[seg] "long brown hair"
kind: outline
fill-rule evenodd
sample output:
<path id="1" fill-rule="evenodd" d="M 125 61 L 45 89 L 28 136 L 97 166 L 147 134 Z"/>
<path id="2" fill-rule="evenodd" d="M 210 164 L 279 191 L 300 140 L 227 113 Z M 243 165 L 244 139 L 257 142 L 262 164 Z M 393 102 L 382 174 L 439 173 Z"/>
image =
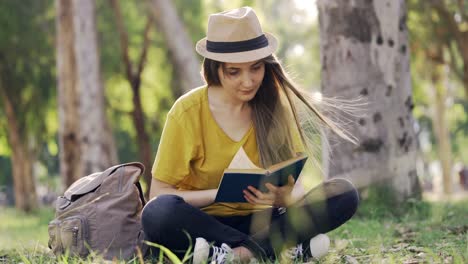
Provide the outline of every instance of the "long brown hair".
<path id="1" fill-rule="evenodd" d="M 262 166 L 266 167 L 291 158 L 296 155 L 295 150 L 295 141 L 299 140 L 316 163 L 318 158 L 322 133 L 321 132 L 323 126 L 327 127 L 341 137 L 352 143 L 356 143 L 355 139 L 335 122 L 319 111 L 313 96 L 297 88 L 295 84 L 289 79 L 279 62 L 273 54 L 261 60 L 265 65 L 265 74 L 261 85 L 255 96 L 249 103 L 252 108 L 252 118 L 256 133 L 256 138 Z M 223 67 L 225 63 L 204 58 L 202 72 L 208 86 L 216 86 L 221 85 L 218 73 L 219 67 Z"/>

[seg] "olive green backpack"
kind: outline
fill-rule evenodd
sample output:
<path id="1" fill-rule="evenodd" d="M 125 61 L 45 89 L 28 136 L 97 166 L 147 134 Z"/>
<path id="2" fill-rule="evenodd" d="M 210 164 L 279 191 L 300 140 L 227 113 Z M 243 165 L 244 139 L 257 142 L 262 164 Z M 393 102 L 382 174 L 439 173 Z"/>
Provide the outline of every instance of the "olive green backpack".
<path id="1" fill-rule="evenodd" d="M 141 211 L 146 202 L 138 180 L 144 171 L 144 166 L 140 163 L 135 162 L 114 166 L 102 172 L 98 172 L 82 178 L 73 183 L 65 192 L 63 196 L 58 197 L 56 203 L 56 218 L 49 223 L 49 248 L 57 255 L 68 253 L 74 256 L 87 257 L 91 252 L 102 255 L 106 259 L 132 259 L 140 249 L 144 255 L 146 247 L 142 242 L 144 237 L 141 225 Z"/>

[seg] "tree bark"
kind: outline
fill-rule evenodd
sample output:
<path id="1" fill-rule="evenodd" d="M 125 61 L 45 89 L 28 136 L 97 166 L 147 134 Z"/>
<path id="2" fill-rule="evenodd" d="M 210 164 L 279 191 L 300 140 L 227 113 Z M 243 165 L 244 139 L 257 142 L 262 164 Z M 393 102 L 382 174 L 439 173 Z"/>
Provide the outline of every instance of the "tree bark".
<path id="1" fill-rule="evenodd" d="M 413 105 L 408 52 L 408 34 L 406 26 L 406 10 L 405 1 L 358 1 L 318 0 L 321 43 L 322 89 L 325 96 L 354 99 L 361 97 L 368 101 L 367 114 L 350 127 L 349 131 L 358 138 L 360 143 L 358 147 L 346 142 L 332 145 L 330 151 L 331 160 L 328 177 L 343 177 L 351 179 L 358 187 L 364 187 L 385 179 L 396 193 L 395 197 L 400 200 L 413 195 L 420 196 L 420 187 L 416 172 L 417 140 L 413 126 L 414 122 L 412 114 Z M 335 135 L 330 135 L 331 140 L 340 141 Z"/>
<path id="2" fill-rule="evenodd" d="M 151 148 L 149 136 L 145 128 L 145 118 L 141 100 L 140 90 L 141 82 L 141 74 L 143 70 L 147 55 L 147 51 L 149 47 L 150 41 L 149 35 L 151 26 L 153 22 L 152 16 L 148 15 L 148 21 L 145 27 L 144 34 L 144 41 L 136 71 L 134 68 L 130 60 L 128 49 L 128 35 L 123 22 L 119 4 L 117 0 L 110 0 L 114 12 L 119 33 L 122 58 L 126 71 L 127 79 L 132 89 L 133 95 L 132 99 L 134 108 L 132 114 L 132 118 L 137 135 L 137 140 L 139 148 L 139 152 L 140 158 L 146 168 L 144 176 L 144 180 L 147 184 L 148 187 L 145 193 L 146 198 L 149 198 L 149 194 L 151 183 L 151 169 L 152 165 Z"/>
<path id="3" fill-rule="evenodd" d="M 75 56 L 77 68 L 77 83 L 80 102 L 79 112 L 80 120 L 80 126 L 81 162 L 83 171 L 80 175 L 86 175 L 94 172 L 103 170 L 112 165 L 117 163 L 117 153 L 113 136 L 106 114 L 105 109 L 104 87 L 101 78 L 99 52 L 96 25 L 95 1 L 91 0 L 73 0 L 73 26 L 75 37 Z"/>
<path id="4" fill-rule="evenodd" d="M 74 38 L 72 0 L 56 0 L 56 6 L 57 14 L 56 19 L 57 41 L 57 75 L 59 130 L 59 142 L 60 150 L 59 154 L 60 162 L 60 173 L 65 188 L 81 177 L 79 168 L 81 155 L 80 151 L 79 134 L 80 125 L 78 112 L 79 102 L 77 87 L 76 64 L 74 53 Z"/>
<path id="5" fill-rule="evenodd" d="M 151 10 L 154 16 L 158 29 L 162 32 L 165 39 L 167 49 L 169 50 L 171 60 L 173 67 L 173 71 L 177 73 L 179 77 L 181 87 L 172 87 L 176 97 L 194 88 L 203 84 L 200 72 L 200 63 L 195 54 L 194 49 L 194 45 L 186 31 L 181 18 L 179 17 L 172 1 L 166 0 L 151 0 Z"/>
<path id="6" fill-rule="evenodd" d="M 2 80 L 0 78 L 0 98 L 2 99 L 5 113 L 6 112 L 8 141 L 12 151 L 11 159 L 12 163 L 15 206 L 17 209 L 28 212 L 37 208 L 38 205 L 34 179 L 32 171 L 32 162 L 28 150 L 27 141 L 22 140 L 20 136 L 21 135 L 16 115 L 13 109 L 13 106 L 3 86 Z"/>

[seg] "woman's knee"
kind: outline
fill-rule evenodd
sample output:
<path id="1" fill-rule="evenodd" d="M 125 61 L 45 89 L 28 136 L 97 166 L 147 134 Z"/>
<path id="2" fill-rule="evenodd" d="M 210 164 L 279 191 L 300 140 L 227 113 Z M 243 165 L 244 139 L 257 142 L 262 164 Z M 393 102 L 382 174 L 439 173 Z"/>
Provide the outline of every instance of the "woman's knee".
<path id="1" fill-rule="evenodd" d="M 352 191 L 356 191 L 356 189 L 350 180 L 343 178 L 333 178 L 325 182 L 325 187 L 327 191 L 327 193 L 334 194 L 341 194 L 346 193 Z"/>
<path id="2" fill-rule="evenodd" d="M 350 219 L 354 215 L 357 210 L 359 203 L 359 195 L 357 190 L 354 186 L 349 180 L 341 178 L 335 178 L 326 182 L 326 186 L 328 199 L 329 203 L 333 203 L 332 208 L 336 208 L 333 210 L 337 210 L 340 212 L 333 212 L 339 214 L 342 221 L 346 221 Z"/>
<path id="3" fill-rule="evenodd" d="M 348 209 L 349 214 L 348 217 L 351 218 L 356 212 L 359 205 L 359 200 L 360 202 L 358 191 L 355 189 L 351 189 L 343 194 L 344 198 L 343 199 L 345 202 Z"/>
<path id="4" fill-rule="evenodd" d="M 349 220 L 356 212 L 359 204 L 359 195 L 357 190 L 354 186 L 349 180 L 345 179 L 337 178 L 338 179 L 333 179 L 339 191 L 337 195 L 337 200 L 341 204 L 337 207 L 341 208 L 341 212 L 342 216 L 345 220 Z"/>
<path id="5" fill-rule="evenodd" d="M 141 219 L 143 227 L 146 230 L 156 226 L 163 228 L 172 222 L 170 220 L 175 218 L 175 213 L 179 212 L 178 207 L 185 202 L 182 198 L 176 195 L 162 195 L 151 200 L 147 203 L 143 209 Z"/>

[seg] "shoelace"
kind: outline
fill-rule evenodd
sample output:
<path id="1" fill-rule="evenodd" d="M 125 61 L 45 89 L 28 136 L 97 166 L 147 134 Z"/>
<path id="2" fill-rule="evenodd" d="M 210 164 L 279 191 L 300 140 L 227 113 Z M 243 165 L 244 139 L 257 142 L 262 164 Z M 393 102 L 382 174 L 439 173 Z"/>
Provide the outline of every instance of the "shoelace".
<path id="1" fill-rule="evenodd" d="M 211 264 L 220 264 L 224 263 L 228 254 L 232 252 L 232 250 L 227 244 L 223 243 L 221 246 L 221 247 L 212 246 L 213 250 Z"/>
<path id="2" fill-rule="evenodd" d="M 286 253 L 286 257 L 293 260 L 301 258 L 303 255 L 303 249 L 302 244 L 303 243 L 299 244 L 295 247 L 293 247 L 287 250 Z"/>

